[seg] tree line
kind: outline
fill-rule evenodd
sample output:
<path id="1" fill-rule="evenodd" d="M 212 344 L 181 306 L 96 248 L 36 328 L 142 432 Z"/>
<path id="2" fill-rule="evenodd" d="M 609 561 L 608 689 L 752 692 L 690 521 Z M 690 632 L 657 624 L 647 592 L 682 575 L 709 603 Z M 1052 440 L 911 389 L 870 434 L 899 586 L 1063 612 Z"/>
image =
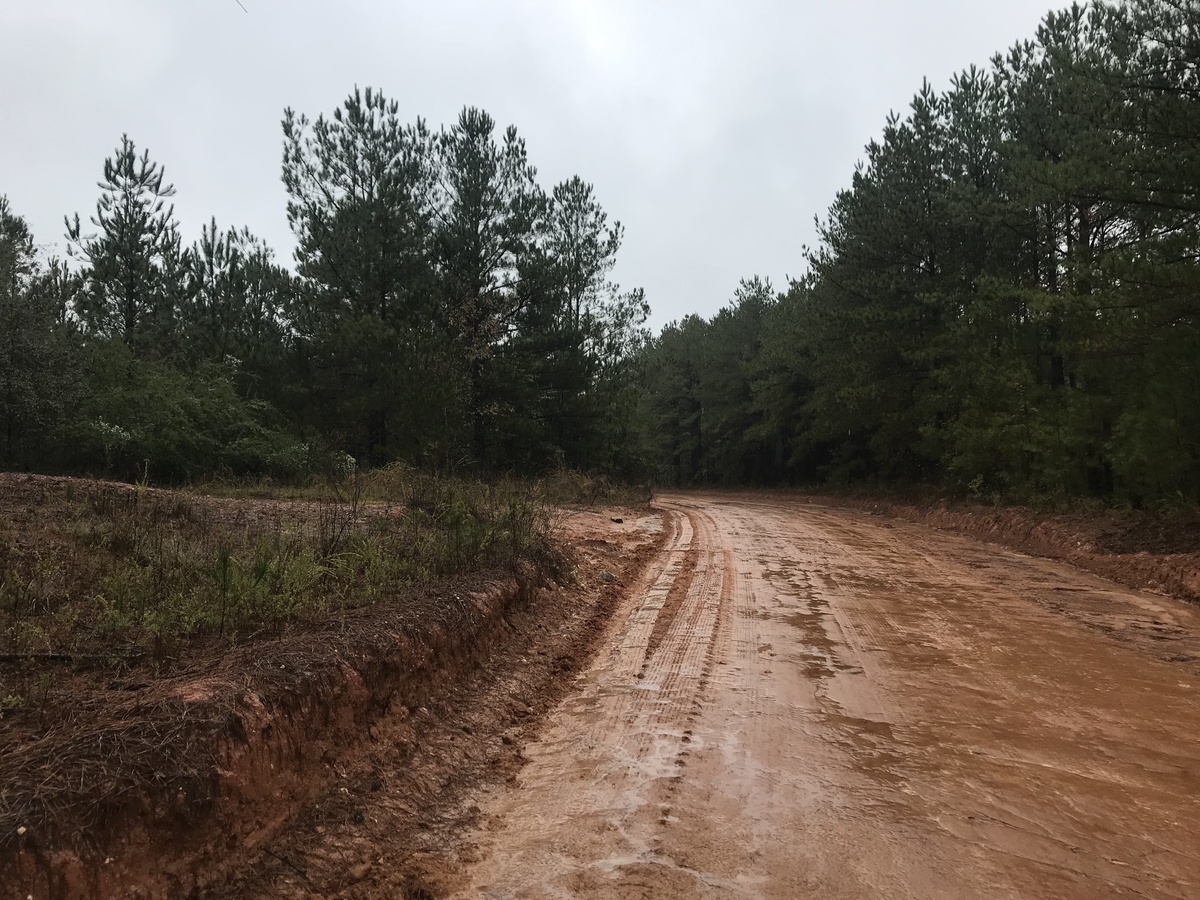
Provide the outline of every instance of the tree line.
<path id="1" fill-rule="evenodd" d="M 807 274 L 779 292 L 762 279 L 744 280 L 731 304 L 711 319 L 690 316 L 666 327 L 641 355 L 645 386 L 638 416 L 659 478 L 678 483 L 933 483 L 981 496 L 1099 498 L 1135 504 L 1200 499 L 1200 8 L 1196 0 L 1134 0 L 1080 5 L 1046 15 L 1034 38 L 958 75 L 943 93 L 922 85 L 905 116 L 892 115 L 819 226 L 818 246 L 805 251 Z"/>
<path id="2" fill-rule="evenodd" d="M 212 220 L 190 246 L 181 237 L 163 167 L 126 136 L 105 163 L 94 214 L 66 220 L 67 259 L 43 258 L 25 220 L 0 196 L 0 467 L 179 480 L 217 473 L 297 477 L 332 466 L 384 464 L 398 459 L 426 466 L 529 472 L 562 465 L 622 475 L 637 466 L 628 441 L 637 407 L 632 358 L 646 339 L 647 304 L 641 290 L 623 291 L 609 279 L 624 232 L 599 205 L 592 186 L 577 176 L 544 190 L 515 127 L 500 131 L 488 113 L 467 107 L 448 128 L 401 122 L 397 105 L 376 90 L 354 91 L 334 113 L 311 119 L 290 109 L 284 112 L 282 174 L 296 246 L 293 268 L 278 263 L 270 247 L 246 229 L 223 228 Z"/>

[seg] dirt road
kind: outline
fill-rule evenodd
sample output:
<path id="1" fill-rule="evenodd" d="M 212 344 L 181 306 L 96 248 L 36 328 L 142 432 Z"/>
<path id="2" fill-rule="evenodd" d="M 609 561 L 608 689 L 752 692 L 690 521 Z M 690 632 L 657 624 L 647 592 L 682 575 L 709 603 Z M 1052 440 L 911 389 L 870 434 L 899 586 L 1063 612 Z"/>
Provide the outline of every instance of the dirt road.
<path id="1" fill-rule="evenodd" d="M 615 618 L 606 644 L 573 693 L 549 717 L 514 785 L 496 789 L 482 801 L 481 827 L 466 840 L 460 897 L 1063 898 L 1200 897 L 1200 609 L 1159 597 L 1135 593 L 1070 568 L 920 528 L 785 499 L 665 497 L 666 551 Z"/>

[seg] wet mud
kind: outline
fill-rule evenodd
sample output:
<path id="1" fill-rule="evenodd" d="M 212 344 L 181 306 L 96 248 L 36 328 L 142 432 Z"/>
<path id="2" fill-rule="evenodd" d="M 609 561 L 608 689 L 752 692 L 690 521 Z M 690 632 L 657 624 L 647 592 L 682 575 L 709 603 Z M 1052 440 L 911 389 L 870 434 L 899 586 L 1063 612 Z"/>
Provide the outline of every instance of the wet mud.
<path id="1" fill-rule="evenodd" d="M 680 496 L 663 497 L 665 547 L 617 609 L 596 657 L 523 750 L 527 762 L 513 777 L 471 798 L 479 812 L 469 830 L 440 853 L 441 864 L 454 874 L 437 896 L 504 898 L 534 897 L 957 898 L 967 897 L 1200 897 L 1200 608 L 1122 587 L 1072 567 L 922 528 L 790 499 Z"/>

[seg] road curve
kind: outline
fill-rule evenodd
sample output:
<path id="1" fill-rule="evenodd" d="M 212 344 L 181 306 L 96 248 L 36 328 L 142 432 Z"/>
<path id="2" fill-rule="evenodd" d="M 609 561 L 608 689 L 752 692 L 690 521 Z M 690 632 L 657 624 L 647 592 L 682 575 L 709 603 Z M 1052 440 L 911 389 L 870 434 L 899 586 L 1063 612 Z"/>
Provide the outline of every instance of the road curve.
<path id="1" fill-rule="evenodd" d="M 515 785 L 485 797 L 460 897 L 1029 898 L 1200 898 L 1200 610 L 1180 603 L 1127 590 L 1067 567 L 920 528 L 792 500 L 749 497 L 667 496 L 660 503 L 668 536 L 664 551 L 617 617 L 606 644 L 571 696 L 549 717 Z"/>

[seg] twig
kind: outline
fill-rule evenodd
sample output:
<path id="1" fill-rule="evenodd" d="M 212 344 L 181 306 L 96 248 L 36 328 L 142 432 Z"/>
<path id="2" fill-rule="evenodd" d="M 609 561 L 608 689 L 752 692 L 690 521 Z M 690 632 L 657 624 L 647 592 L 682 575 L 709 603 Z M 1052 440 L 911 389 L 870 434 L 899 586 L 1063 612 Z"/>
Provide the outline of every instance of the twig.
<path id="1" fill-rule="evenodd" d="M 275 852 L 268 848 L 264 848 L 264 852 L 281 862 L 291 869 L 301 877 L 311 884 L 307 876 L 306 871 L 300 868 L 288 858 Z"/>

